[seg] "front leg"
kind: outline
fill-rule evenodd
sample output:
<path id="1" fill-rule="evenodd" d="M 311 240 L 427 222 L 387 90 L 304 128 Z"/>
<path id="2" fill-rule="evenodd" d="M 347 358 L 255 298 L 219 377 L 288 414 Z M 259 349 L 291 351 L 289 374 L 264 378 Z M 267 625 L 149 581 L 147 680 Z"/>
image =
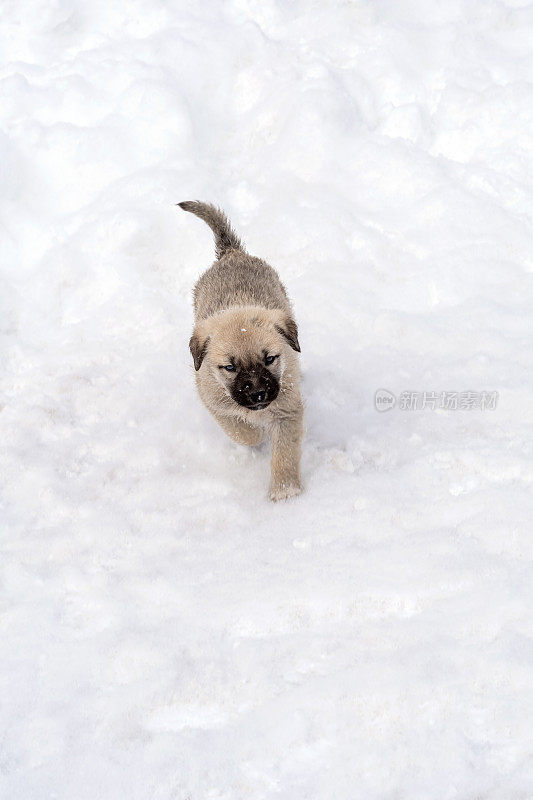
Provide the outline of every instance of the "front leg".
<path id="1" fill-rule="evenodd" d="M 235 442 L 242 445 L 254 446 L 261 444 L 265 437 L 265 430 L 261 428 L 251 425 L 236 417 L 221 415 L 223 414 L 212 413 L 218 423 L 229 437 Z"/>
<path id="2" fill-rule="evenodd" d="M 300 464 L 303 429 L 303 417 L 302 408 L 300 407 L 290 415 L 282 419 L 274 421 L 271 428 L 272 458 L 271 467 L 270 500 L 277 501 L 297 495 L 301 492 Z"/>

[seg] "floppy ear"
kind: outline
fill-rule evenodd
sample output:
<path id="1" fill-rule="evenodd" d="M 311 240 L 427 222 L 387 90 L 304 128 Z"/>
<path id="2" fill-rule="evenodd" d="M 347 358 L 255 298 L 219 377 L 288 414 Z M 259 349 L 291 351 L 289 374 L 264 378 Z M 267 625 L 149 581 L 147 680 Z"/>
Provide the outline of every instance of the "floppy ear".
<path id="1" fill-rule="evenodd" d="M 190 339 L 189 348 L 193 358 L 195 370 L 198 371 L 200 368 L 206 353 L 209 340 L 209 337 L 201 337 L 195 329 Z"/>
<path id="2" fill-rule="evenodd" d="M 275 324 L 276 329 L 287 341 L 291 347 L 293 349 L 298 352 L 302 352 L 301 351 L 298 339 L 298 330 L 296 322 L 290 316 L 286 315 L 281 325 Z"/>

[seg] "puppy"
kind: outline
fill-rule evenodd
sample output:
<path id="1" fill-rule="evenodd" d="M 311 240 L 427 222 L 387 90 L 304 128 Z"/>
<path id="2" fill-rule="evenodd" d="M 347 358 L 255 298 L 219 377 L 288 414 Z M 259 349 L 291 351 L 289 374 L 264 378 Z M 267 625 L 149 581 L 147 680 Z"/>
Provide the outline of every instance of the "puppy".
<path id="1" fill-rule="evenodd" d="M 303 426 L 303 406 L 300 394 L 300 383 L 298 330 L 286 292 L 275 270 L 259 258 L 248 255 L 225 215 L 212 205 L 196 202 L 183 202 L 178 205 L 202 219 L 214 232 L 217 261 L 199 278 L 194 290 L 195 327 L 189 344 L 195 367 L 198 392 L 204 404 L 228 436 L 238 444 L 259 445 L 268 434 L 272 447 L 270 498 L 276 501 L 299 494 L 301 490 L 300 463 Z"/>

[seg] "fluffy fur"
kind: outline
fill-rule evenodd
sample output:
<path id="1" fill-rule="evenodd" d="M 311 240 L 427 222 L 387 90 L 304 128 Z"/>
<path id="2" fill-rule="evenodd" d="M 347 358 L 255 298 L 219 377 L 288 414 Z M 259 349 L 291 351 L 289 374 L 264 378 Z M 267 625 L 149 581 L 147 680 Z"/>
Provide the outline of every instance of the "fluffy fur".
<path id="1" fill-rule="evenodd" d="M 301 490 L 300 465 L 303 408 L 300 391 L 299 351 L 298 330 L 286 292 L 275 270 L 262 260 L 248 254 L 223 213 L 214 206 L 197 202 L 182 202 L 179 206 L 204 220 L 214 232 L 217 260 L 199 279 L 194 290 L 195 327 L 190 342 L 199 394 L 204 404 L 230 438 L 241 444 L 258 445 L 268 434 L 272 447 L 270 499 L 279 500 L 299 494 Z"/>

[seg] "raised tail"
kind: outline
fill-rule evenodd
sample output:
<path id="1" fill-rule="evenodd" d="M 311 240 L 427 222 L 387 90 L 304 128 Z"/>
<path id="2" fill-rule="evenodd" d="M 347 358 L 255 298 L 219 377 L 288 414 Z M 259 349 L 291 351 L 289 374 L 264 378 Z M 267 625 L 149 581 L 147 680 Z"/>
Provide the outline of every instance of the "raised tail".
<path id="1" fill-rule="evenodd" d="M 204 221 L 212 229 L 215 239 L 215 247 L 217 259 L 220 259 L 228 250 L 233 249 L 245 250 L 239 238 L 233 230 L 228 219 L 224 213 L 213 205 L 196 201 L 185 201 L 177 204 L 183 209 L 194 214 Z"/>

